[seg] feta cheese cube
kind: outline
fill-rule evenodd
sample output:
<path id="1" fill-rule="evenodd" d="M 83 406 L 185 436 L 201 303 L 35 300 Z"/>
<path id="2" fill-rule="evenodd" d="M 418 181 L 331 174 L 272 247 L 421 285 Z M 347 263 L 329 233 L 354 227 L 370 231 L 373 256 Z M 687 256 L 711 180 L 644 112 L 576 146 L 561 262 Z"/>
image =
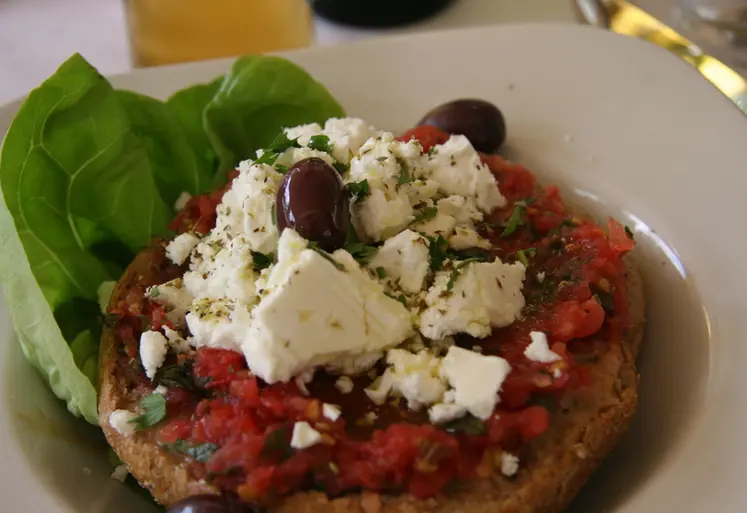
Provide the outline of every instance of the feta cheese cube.
<path id="1" fill-rule="evenodd" d="M 320 433 L 313 428 L 307 421 L 298 421 L 294 425 L 291 442 L 291 447 L 298 450 L 302 450 L 313 446 L 321 442 L 322 438 Z"/>
<path id="2" fill-rule="evenodd" d="M 126 436 L 130 436 L 135 432 L 136 428 L 135 424 L 132 421 L 139 416 L 135 413 L 127 410 L 119 409 L 111 412 L 108 418 L 109 425 L 121 435 Z"/>
<path id="3" fill-rule="evenodd" d="M 481 236 L 471 227 L 457 226 L 448 238 L 449 246 L 456 250 L 461 250 L 471 248 L 491 248 L 491 245 L 489 241 Z"/>
<path id="4" fill-rule="evenodd" d="M 323 403 L 322 408 L 322 413 L 324 417 L 334 422 L 341 416 L 342 412 L 339 406 L 333 404 Z"/>
<path id="5" fill-rule="evenodd" d="M 498 394 L 504 381 L 511 370 L 509 363 L 504 359 L 496 356 L 488 356 L 473 352 L 456 346 L 452 346 L 442 361 L 440 371 L 443 378 L 447 380 L 454 389 L 454 404 L 461 406 L 477 418 L 485 420 L 492 414 L 495 404 L 500 401 Z"/>
<path id="6" fill-rule="evenodd" d="M 450 195 L 456 195 L 474 198 L 478 207 L 484 212 L 488 213 L 497 208 L 505 206 L 506 200 L 501 194 L 494 178 L 488 167 L 482 163 L 479 155 L 464 135 L 453 135 L 444 144 L 435 146 L 436 150 L 429 158 L 431 178 L 439 183 L 441 192 Z"/>
<path id="7" fill-rule="evenodd" d="M 160 332 L 148 330 L 141 335 L 139 351 L 142 365 L 148 378 L 153 380 L 157 371 L 165 361 L 169 346 L 166 338 Z"/>
<path id="8" fill-rule="evenodd" d="M 285 128 L 284 130 L 287 136 L 290 140 L 297 139 L 299 144 L 305 146 L 307 145 L 311 136 L 322 134 L 322 127 L 317 123 L 312 123 L 310 124 L 300 125 L 293 127 Z"/>
<path id="9" fill-rule="evenodd" d="M 438 403 L 430 407 L 428 411 L 429 419 L 432 424 L 444 424 L 462 417 L 466 414 L 466 410 L 462 405 L 454 404 Z"/>
<path id="10" fill-rule="evenodd" d="M 552 363 L 563 359 L 561 356 L 554 352 L 549 347 L 547 337 L 543 332 L 532 331 L 530 334 L 531 342 L 525 349 L 524 354 L 529 360 L 541 363 Z"/>
<path id="11" fill-rule="evenodd" d="M 352 392 L 354 387 L 353 381 L 347 376 L 340 376 L 335 383 L 335 387 L 343 394 L 348 394 Z"/>
<path id="12" fill-rule="evenodd" d="M 330 141 L 333 145 L 333 157 L 340 162 L 349 163 L 353 155 L 357 154 L 363 144 L 370 138 L 379 135 L 380 131 L 371 126 L 361 119 L 355 118 L 331 118 L 326 121 L 323 133 L 329 137 Z"/>
<path id="13" fill-rule="evenodd" d="M 192 310 L 186 317 L 186 321 L 192 336 L 194 346 L 198 348 L 203 346 L 237 351 L 250 330 L 251 316 L 246 308 L 229 299 L 212 300 L 207 298 L 194 301 Z"/>
<path id="14" fill-rule="evenodd" d="M 491 334 L 491 327 L 505 327 L 519 317 L 525 301 L 522 292 L 525 268 L 521 263 L 505 264 L 498 259 L 493 262 L 469 263 L 453 272 L 459 273 L 456 277 L 452 276 L 452 271 L 438 271 L 433 285 L 426 296 L 427 307 L 420 316 L 420 331 L 426 337 L 436 340 L 458 333 L 467 333 L 478 338 L 483 338 Z M 449 291 L 449 282 L 453 285 Z"/>
<path id="15" fill-rule="evenodd" d="M 165 248 L 166 256 L 173 262 L 178 265 L 182 265 L 189 257 L 190 254 L 197 244 L 199 243 L 200 239 L 192 233 L 187 232 L 179 235 L 169 242 Z"/>
<path id="16" fill-rule="evenodd" d="M 149 287 L 146 291 L 146 297 L 157 304 L 162 306 L 166 312 L 166 317 L 170 321 L 177 327 L 183 326 L 185 322 L 185 317 L 191 306 L 194 298 L 185 286 L 182 278 L 177 278 L 168 282 L 155 286 Z"/>
<path id="17" fill-rule="evenodd" d="M 422 350 L 416 354 L 400 349 L 390 349 L 387 355 L 387 362 L 390 366 L 376 383 L 376 385 L 365 390 L 370 399 L 377 404 L 383 404 L 387 396 L 391 391 L 395 391 L 408 401 L 408 407 L 413 410 L 419 410 L 425 405 L 429 405 L 441 401 L 446 388 L 445 384 L 439 373 L 441 359 L 436 356 L 428 350 Z"/>
<path id="18" fill-rule="evenodd" d="M 501 457 L 500 461 L 501 471 L 505 476 L 510 477 L 514 475 L 518 472 L 520 459 L 516 456 L 511 454 L 504 451 L 501 453 Z"/>
<path id="19" fill-rule="evenodd" d="M 407 293 L 418 293 L 422 288 L 429 269 L 429 244 L 427 239 L 413 231 L 408 229 L 387 240 L 367 266 L 374 270 L 381 268 L 385 271 L 387 281 L 396 283 L 399 288 Z"/>
<path id="20" fill-rule="evenodd" d="M 442 212 L 439 210 L 434 217 L 423 222 L 413 224 L 413 228 L 419 232 L 431 236 L 436 236 L 440 235 L 447 239 L 452 235 L 457 223 L 455 218 Z"/>
<path id="21" fill-rule="evenodd" d="M 162 328 L 170 347 L 177 353 L 181 354 L 188 353 L 191 348 L 189 343 L 176 331 L 165 325 Z"/>
<path id="22" fill-rule="evenodd" d="M 239 235 L 226 242 L 221 242 L 212 248 L 218 250 L 208 256 L 202 255 L 198 261 L 193 258 L 192 269 L 184 274 L 184 284 L 195 299 L 208 298 L 215 299 L 228 298 L 246 304 L 253 304 L 257 299 L 257 290 L 255 285 L 257 274 L 253 268 L 252 246 L 249 240 L 243 235 Z M 203 248 L 201 244 L 196 251 L 200 252 Z M 208 238 L 214 240 L 212 236 Z"/>
<path id="23" fill-rule="evenodd" d="M 408 226 L 413 219 L 413 210 L 409 200 L 404 194 L 395 193 L 382 189 L 372 189 L 369 195 L 362 201 L 353 205 L 353 210 L 363 231 L 364 235 L 375 241 L 383 240 L 396 234 Z"/>
<path id="24" fill-rule="evenodd" d="M 484 215 L 478 208 L 474 198 L 455 195 L 452 195 L 437 201 L 437 205 L 439 212 L 454 218 L 457 223 L 471 226 L 475 222 L 483 221 Z"/>
<path id="25" fill-rule="evenodd" d="M 268 280 L 268 293 L 252 311 L 253 321 L 241 346 L 250 369 L 268 383 L 288 380 L 293 376 L 309 368 L 328 363 L 342 355 L 358 355 L 382 350 L 400 343 L 413 332 L 409 313 L 403 305 L 385 295 L 382 286 L 370 277 L 346 251 L 341 250 L 330 256 L 305 248 L 295 255 L 284 249 Z M 293 240 L 299 236 L 287 228 L 282 235 L 280 247 L 293 245 L 282 240 L 287 237 Z M 319 301 L 319 293 L 323 289 L 326 301 Z"/>
<path id="26" fill-rule="evenodd" d="M 336 358 L 325 365 L 326 370 L 333 373 L 348 375 L 355 375 L 363 373 L 372 368 L 384 355 L 382 351 L 377 351 L 356 355 L 343 355 Z"/>

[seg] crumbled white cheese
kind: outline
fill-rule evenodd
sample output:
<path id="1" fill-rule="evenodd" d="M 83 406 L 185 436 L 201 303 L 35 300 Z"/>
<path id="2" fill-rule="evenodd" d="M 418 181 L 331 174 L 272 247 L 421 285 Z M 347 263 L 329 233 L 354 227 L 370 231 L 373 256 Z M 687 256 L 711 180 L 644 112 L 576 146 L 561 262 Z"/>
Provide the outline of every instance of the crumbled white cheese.
<path id="1" fill-rule="evenodd" d="M 384 279 L 389 282 L 395 283 L 398 288 L 407 293 L 418 293 L 422 288 L 429 269 L 429 244 L 427 239 L 413 231 L 408 229 L 387 240 L 367 265 L 377 273 L 379 269 L 383 269 Z"/>
<path id="2" fill-rule="evenodd" d="M 132 421 L 139 416 L 135 413 L 127 410 L 118 409 L 111 412 L 108 418 L 109 425 L 121 435 L 126 436 L 130 436 L 135 432 L 136 428 L 135 424 Z"/>
<path id="3" fill-rule="evenodd" d="M 343 355 L 336 358 L 329 362 L 325 366 L 326 370 L 333 373 L 348 375 L 354 375 L 361 374 L 370 369 L 385 355 L 380 351 L 365 353 L 358 355 Z"/>
<path id="4" fill-rule="evenodd" d="M 291 140 L 296 139 L 299 144 L 304 146 L 308 145 L 310 137 L 321 134 L 323 128 L 317 123 L 312 123 L 308 124 L 300 125 L 294 127 L 284 128 L 287 138 Z"/>
<path id="5" fill-rule="evenodd" d="M 243 235 L 237 236 L 228 242 L 218 242 L 211 246 L 216 239 L 212 235 L 208 238 L 207 247 L 198 246 L 197 252 L 204 251 L 199 258 L 193 257 L 191 270 L 184 274 L 184 285 L 195 299 L 208 298 L 216 299 L 229 298 L 249 305 L 255 302 L 257 298 L 256 282 L 257 274 L 253 268 L 253 257 L 250 243 Z"/>
<path id="6" fill-rule="evenodd" d="M 322 438 L 320 433 L 313 428 L 311 426 L 308 422 L 304 421 L 295 422 L 290 444 L 292 448 L 300 450 L 311 447 L 321 442 Z"/>
<path id="7" fill-rule="evenodd" d="M 178 212 L 182 210 L 192 198 L 191 194 L 185 191 L 182 191 L 174 203 L 174 210 Z"/>
<path id="8" fill-rule="evenodd" d="M 349 163 L 353 155 L 357 154 L 361 147 L 369 138 L 374 137 L 381 132 L 362 120 L 357 118 L 330 118 L 325 123 L 323 134 L 328 136 L 333 146 L 333 157 L 340 162 Z"/>
<path id="9" fill-rule="evenodd" d="M 348 394 L 352 392 L 354 387 L 353 381 L 347 376 L 342 376 L 335 381 L 335 387 L 343 394 Z"/>
<path id="10" fill-rule="evenodd" d="M 140 343 L 139 352 L 142 365 L 148 378 L 153 380 L 157 371 L 165 361 L 169 345 L 167 339 L 159 332 L 150 330 L 143 333 L 140 338 Z"/>
<path id="11" fill-rule="evenodd" d="M 492 327 L 503 327 L 510 324 L 519 317 L 525 301 L 522 292 L 525 268 L 521 263 L 505 264 L 496 258 L 495 262 L 470 262 L 453 271 L 441 271 L 437 273 L 433 284 L 426 297 L 427 308 L 420 316 L 420 330 L 423 335 L 432 339 L 439 339 L 461 332 L 467 333 L 478 338 L 483 338 L 489 335 Z"/>
<path id="12" fill-rule="evenodd" d="M 543 270 L 542 272 L 538 272 L 536 275 L 536 278 L 537 280 L 540 284 L 544 282 L 546 275 L 546 274 Z"/>
<path id="13" fill-rule="evenodd" d="M 491 246 L 489 241 L 478 234 L 473 228 L 464 226 L 457 226 L 448 238 L 448 240 L 450 247 L 456 250 L 462 250 L 470 248 L 490 248 Z"/>
<path id="14" fill-rule="evenodd" d="M 197 236 L 189 232 L 185 232 L 177 236 L 167 244 L 165 249 L 166 255 L 171 261 L 178 265 L 182 265 L 187 259 L 200 240 Z"/>
<path id="15" fill-rule="evenodd" d="M 177 278 L 168 282 L 155 286 L 149 287 L 146 291 L 145 296 L 155 303 L 163 307 L 166 312 L 166 317 L 170 321 L 177 327 L 183 326 L 185 322 L 185 317 L 190 308 L 193 301 L 193 297 L 184 285 L 183 278 Z"/>
<path id="16" fill-rule="evenodd" d="M 408 401 L 408 407 L 413 410 L 419 410 L 425 405 L 429 405 L 441 401 L 446 388 L 445 384 L 439 373 L 441 359 L 436 356 L 428 350 L 422 350 L 416 354 L 400 349 L 391 349 L 387 355 L 387 362 L 390 366 L 372 387 L 364 391 L 375 404 L 383 404 L 388 394 L 393 391 L 399 394 Z"/>
<path id="17" fill-rule="evenodd" d="M 198 348 L 204 346 L 238 351 L 240 346 L 244 341 L 251 327 L 251 316 L 247 309 L 236 305 L 234 301 L 227 299 L 215 300 L 201 299 L 194 302 L 192 310 L 185 318 L 193 339 L 193 344 Z"/>
<path id="18" fill-rule="evenodd" d="M 473 352 L 453 345 L 442 360 L 440 369 L 441 375 L 454 389 L 454 403 L 463 407 L 470 413 L 476 417 L 485 420 L 492 414 L 495 404 L 500 401 L 498 394 L 504 381 L 511 369 L 510 365 L 505 359 L 495 356 L 488 356 Z"/>
<path id="19" fill-rule="evenodd" d="M 341 410 L 339 406 L 333 404 L 323 403 L 322 408 L 322 413 L 324 417 L 334 422 L 341 416 Z"/>
<path id="20" fill-rule="evenodd" d="M 390 193 L 381 189 L 373 189 L 363 201 L 354 205 L 353 209 L 359 218 L 361 226 L 365 235 L 376 241 L 383 240 L 396 234 L 406 227 L 414 219 L 413 210 L 408 199 L 404 194 Z"/>
<path id="21" fill-rule="evenodd" d="M 191 348 L 189 343 L 176 331 L 165 325 L 162 328 L 170 347 L 177 353 L 181 354 L 189 352 Z"/>
<path id="22" fill-rule="evenodd" d="M 323 255 L 313 249 L 302 249 L 299 253 L 288 255 L 286 251 L 279 251 L 279 259 L 268 280 L 268 292 L 252 312 L 253 319 L 241 346 L 250 369 L 268 383 L 287 380 L 303 370 L 330 362 L 342 355 L 358 355 L 382 350 L 401 343 L 412 333 L 410 314 L 402 304 L 386 296 L 380 283 L 372 279 L 346 251 L 339 250 L 332 255 Z M 297 239 L 298 235 L 293 230 L 285 229 L 281 238 L 281 248 L 283 238 Z M 325 301 L 319 301 L 319 290 L 325 291 Z"/>
<path id="23" fill-rule="evenodd" d="M 501 471 L 505 476 L 510 477 L 514 475 L 518 472 L 519 466 L 519 458 L 512 454 L 506 452 L 502 452 L 500 461 Z"/>
<path id="24" fill-rule="evenodd" d="M 443 424 L 462 417 L 466 414 L 466 409 L 462 406 L 458 404 L 437 403 L 430 407 L 428 411 L 430 422 L 434 424 Z"/>
<path id="25" fill-rule="evenodd" d="M 541 363 L 552 363 L 563 359 L 561 356 L 554 352 L 549 347 L 547 337 L 544 332 L 533 331 L 530 333 L 531 343 L 525 348 L 524 355 L 530 360 Z"/>
<path id="26" fill-rule="evenodd" d="M 429 163 L 431 170 L 431 178 L 438 182 L 442 192 L 449 195 L 456 195 L 475 198 L 476 205 L 484 212 L 488 212 L 506 205 L 506 199 L 501 195 L 494 177 L 487 166 L 482 163 L 479 155 L 472 146 L 467 138 L 462 135 L 453 135 L 444 144 L 435 146 L 434 152 L 429 159 Z"/>
<path id="27" fill-rule="evenodd" d="M 129 474 L 129 470 L 126 465 L 122 464 L 117 466 L 114 470 L 111 475 L 111 479 L 118 481 L 120 483 L 124 483 L 126 479 Z"/>

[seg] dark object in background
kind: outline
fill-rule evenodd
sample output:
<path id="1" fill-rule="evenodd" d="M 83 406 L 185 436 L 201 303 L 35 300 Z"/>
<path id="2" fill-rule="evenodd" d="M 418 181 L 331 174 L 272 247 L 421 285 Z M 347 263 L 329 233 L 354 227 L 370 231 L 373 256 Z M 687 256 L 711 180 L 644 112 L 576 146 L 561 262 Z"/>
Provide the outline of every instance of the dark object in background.
<path id="1" fill-rule="evenodd" d="M 332 21 L 344 24 L 362 27 L 388 27 L 409 24 L 432 16 L 455 1 L 453 0 L 309 0 L 312 7 L 317 14 Z"/>

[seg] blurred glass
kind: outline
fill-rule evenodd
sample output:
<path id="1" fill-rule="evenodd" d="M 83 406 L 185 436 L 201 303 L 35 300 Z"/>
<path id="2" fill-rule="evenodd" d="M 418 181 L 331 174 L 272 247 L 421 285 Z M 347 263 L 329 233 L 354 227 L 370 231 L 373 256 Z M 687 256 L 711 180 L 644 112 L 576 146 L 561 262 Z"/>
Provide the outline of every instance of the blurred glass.
<path id="1" fill-rule="evenodd" d="M 728 64 L 739 69 L 743 72 L 747 69 L 747 0 L 678 0 L 679 21 L 684 33 L 706 51 L 723 60 Z"/>
<path id="2" fill-rule="evenodd" d="M 312 35 L 311 13 L 307 0 L 124 0 L 133 66 L 151 66 L 303 47 L 311 43 Z"/>

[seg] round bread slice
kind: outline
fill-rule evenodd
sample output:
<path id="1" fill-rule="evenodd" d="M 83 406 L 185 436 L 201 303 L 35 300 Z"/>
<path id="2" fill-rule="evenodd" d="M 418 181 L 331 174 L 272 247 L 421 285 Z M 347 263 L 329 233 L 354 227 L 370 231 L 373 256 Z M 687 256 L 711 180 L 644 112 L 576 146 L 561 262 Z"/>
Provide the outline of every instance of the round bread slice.
<path id="1" fill-rule="evenodd" d="M 550 428 L 522 450 L 520 471 L 511 478 L 505 477 L 499 468 L 494 468 L 489 477 L 456 482 L 437 496 L 424 500 L 416 499 L 408 494 L 388 495 L 369 492 L 355 493 L 332 499 L 320 492 L 300 492 L 283 499 L 272 510 L 281 513 L 330 513 L 337 512 L 388 513 L 445 512 L 494 513 L 561 513 L 629 426 L 637 404 L 638 375 L 635 362 L 642 339 L 644 324 L 644 298 L 641 278 L 628 257 L 628 298 L 631 322 L 621 343 L 611 343 L 608 350 L 596 362 L 584 364 L 590 375 L 592 385 L 569 393 L 570 401 L 552 416 Z M 102 427 L 109 443 L 137 480 L 150 491 L 158 502 L 167 506 L 190 495 L 220 492 L 208 484 L 191 477 L 186 458 L 160 448 L 149 431 L 123 436 L 108 424 L 109 413 L 117 409 L 133 409 L 140 398 L 135 391 L 127 388 L 123 369 L 118 368 L 117 342 L 113 330 L 105 328 L 102 340 L 100 362 L 100 394 L 99 407 Z M 162 248 L 144 250 L 129 267 L 115 289 L 110 304 L 123 299 L 134 286 L 155 284 L 157 279 L 152 262 Z"/>

